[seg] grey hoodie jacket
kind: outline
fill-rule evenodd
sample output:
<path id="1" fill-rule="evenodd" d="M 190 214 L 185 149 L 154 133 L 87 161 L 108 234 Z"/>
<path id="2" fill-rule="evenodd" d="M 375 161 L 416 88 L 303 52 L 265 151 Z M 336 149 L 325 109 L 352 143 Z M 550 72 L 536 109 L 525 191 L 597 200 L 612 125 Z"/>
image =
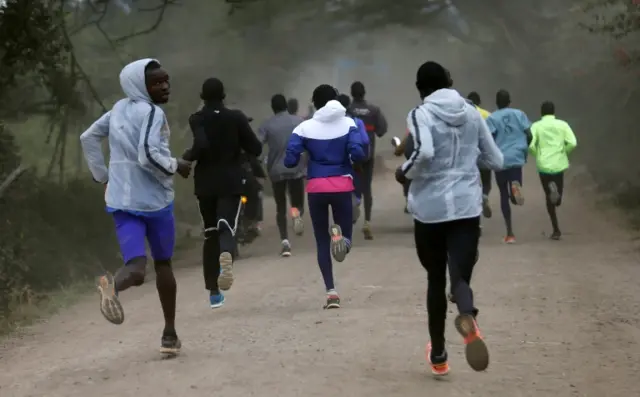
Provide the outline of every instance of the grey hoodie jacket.
<path id="1" fill-rule="evenodd" d="M 258 134 L 260 138 L 268 147 L 268 152 L 266 160 L 267 172 L 271 181 L 276 182 L 284 180 L 301 178 L 305 176 L 305 162 L 301 161 L 297 167 L 287 169 L 284 165 L 284 159 L 288 141 L 293 131 L 303 120 L 301 117 L 289 114 L 286 110 L 273 116 L 267 120 L 259 127 Z"/>
<path id="2" fill-rule="evenodd" d="M 407 117 L 407 124 L 415 145 L 413 152 L 409 158 L 402 166 L 403 174 L 412 181 L 408 196 L 408 209 L 416 220 L 423 223 L 437 223 L 480 216 L 482 209 L 482 189 L 477 165 L 479 158 L 491 169 L 498 170 L 502 168 L 503 157 L 479 112 L 456 91 L 452 89 L 440 89 L 425 98 L 423 104 L 412 110 Z"/>
<path id="3" fill-rule="evenodd" d="M 117 102 L 112 109 L 101 117 L 84 132 L 80 138 L 84 155 L 94 179 L 101 183 L 108 183 L 105 196 L 107 205 L 110 209 L 140 212 L 154 212 L 168 207 L 174 201 L 173 176 L 177 169 L 177 160 L 171 156 L 169 145 L 170 132 L 166 117 L 162 109 L 151 102 L 145 83 L 145 67 L 154 59 L 143 59 L 131 63 L 124 67 L 120 75 L 120 84 L 127 97 Z M 108 138 L 109 146 L 109 166 L 106 168 L 101 143 L 104 138 Z"/>

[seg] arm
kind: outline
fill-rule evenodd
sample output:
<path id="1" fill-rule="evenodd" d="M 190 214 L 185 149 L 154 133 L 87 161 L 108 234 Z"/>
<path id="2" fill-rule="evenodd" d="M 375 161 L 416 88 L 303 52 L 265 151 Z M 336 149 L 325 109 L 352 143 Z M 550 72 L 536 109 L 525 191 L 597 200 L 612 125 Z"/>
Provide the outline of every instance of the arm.
<path id="1" fill-rule="evenodd" d="M 95 181 L 104 184 L 108 182 L 108 170 L 105 164 L 105 160 L 102 150 L 102 140 L 109 135 L 110 112 L 107 112 L 91 125 L 80 137 L 81 144 L 83 153 L 91 173 Z"/>
<path id="2" fill-rule="evenodd" d="M 413 137 L 412 137 L 409 133 L 403 142 L 405 142 L 404 153 L 403 153 L 406 159 L 410 159 L 409 158 L 415 149 L 415 146 Z"/>
<path id="3" fill-rule="evenodd" d="M 295 168 L 299 164 L 301 155 L 304 150 L 304 140 L 302 136 L 302 125 L 298 125 L 294 130 L 292 134 L 289 139 L 286 150 L 285 154 L 284 163 L 285 167 L 290 168 Z"/>
<path id="4" fill-rule="evenodd" d="M 530 145 L 532 141 L 532 135 L 531 128 L 532 124 L 525 113 L 521 111 L 520 111 L 518 115 L 518 118 L 522 128 L 526 136 L 528 146 L 529 145 Z"/>
<path id="5" fill-rule="evenodd" d="M 347 151 L 349 155 L 352 162 L 359 162 L 363 161 L 367 159 L 367 149 L 365 143 L 363 139 L 361 130 L 358 126 L 354 125 L 349 128 L 348 137 L 347 147 Z"/>
<path id="6" fill-rule="evenodd" d="M 408 159 L 400 168 L 402 176 L 409 179 L 413 179 L 417 173 L 416 169 L 426 162 L 433 158 L 434 154 L 433 138 L 425 116 L 423 112 L 419 112 L 417 107 L 408 114 L 407 121 L 408 128 L 415 145 L 414 149 Z"/>
<path id="7" fill-rule="evenodd" d="M 240 145 L 243 150 L 249 155 L 257 157 L 261 156 L 262 150 L 262 144 L 261 142 L 253 131 L 246 116 L 242 112 L 238 112 L 237 118 L 238 122 L 238 129 Z"/>
<path id="8" fill-rule="evenodd" d="M 376 107 L 376 109 L 375 132 L 378 138 L 379 137 L 383 137 L 387 132 L 388 128 L 388 124 L 386 119 L 384 115 L 380 109 Z"/>
<path id="9" fill-rule="evenodd" d="M 266 123 L 265 121 L 258 129 L 258 137 L 261 143 L 264 144 L 265 144 L 268 138 L 268 131 L 266 127 Z"/>
<path id="10" fill-rule="evenodd" d="M 530 130 L 531 134 L 531 140 L 529 143 L 529 153 L 534 156 L 537 156 L 538 152 L 538 139 L 539 141 L 538 135 L 536 132 L 537 128 L 536 127 L 536 123 L 535 123 L 531 126 Z"/>
<path id="11" fill-rule="evenodd" d="M 565 153 L 568 154 L 570 153 L 576 148 L 577 144 L 577 140 L 574 133 L 570 127 L 568 123 L 567 122 L 565 129 L 565 134 L 564 132 L 565 140 Z"/>
<path id="12" fill-rule="evenodd" d="M 177 169 L 177 159 L 170 156 L 165 155 L 162 150 L 163 141 L 162 134 L 163 127 L 166 121 L 164 114 L 158 107 L 152 104 L 149 112 L 143 116 L 143 120 L 138 148 L 138 160 L 141 165 L 147 169 L 155 176 L 163 179 L 174 174 Z"/>
<path id="13" fill-rule="evenodd" d="M 202 115 L 195 113 L 189 117 L 189 123 L 193 137 L 192 147 L 186 150 L 182 157 L 185 160 L 191 162 L 198 160 L 202 152 L 208 149 L 209 144 L 204 127 L 204 119 Z"/>
<path id="14" fill-rule="evenodd" d="M 504 158 L 502 153 L 496 144 L 487 124 L 478 113 L 478 117 L 474 121 L 479 125 L 479 139 L 478 143 L 480 152 L 480 156 L 479 161 L 488 168 L 494 170 L 501 170 L 504 164 Z"/>

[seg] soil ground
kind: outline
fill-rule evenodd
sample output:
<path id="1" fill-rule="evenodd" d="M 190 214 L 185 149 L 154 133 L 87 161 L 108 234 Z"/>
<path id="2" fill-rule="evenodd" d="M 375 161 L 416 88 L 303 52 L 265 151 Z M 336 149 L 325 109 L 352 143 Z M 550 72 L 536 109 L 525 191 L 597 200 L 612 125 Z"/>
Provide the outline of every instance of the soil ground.
<path id="1" fill-rule="evenodd" d="M 183 259 L 194 266 L 178 270 L 179 294 L 178 332 L 183 342 L 183 354 L 174 360 L 161 360 L 158 350 L 163 321 L 153 281 L 121 295 L 128 318 L 120 327 L 105 322 L 98 309 L 98 298 L 93 296 L 6 342 L 0 351 L 0 396 L 5 397 L 167 396 L 182 397 L 219 395 L 227 397 L 270 396 L 288 397 L 341 395 L 346 396 L 555 396 L 633 396 L 640 390 L 640 298 L 638 257 L 630 234 L 609 216 L 598 213 L 570 183 L 560 215 L 565 238 L 559 242 L 547 239 L 549 227 L 538 177 L 529 169 L 525 178 L 526 205 L 513 211 L 518 244 L 508 246 L 501 243 L 503 226 L 494 192 L 494 218 L 484 221 L 480 260 L 473 278 L 482 329 L 492 354 L 489 371 L 475 374 L 464 362 L 462 343 L 451 325 L 448 330 L 451 376 L 439 382 L 430 376 L 423 356 L 427 333 L 425 306 L 426 274 L 416 259 L 410 218 L 402 212 L 401 190 L 388 172 L 376 180 L 374 211 L 375 241 L 364 241 L 357 226 L 353 251 L 345 262 L 335 265 L 337 284 L 344 303 L 341 310 L 322 311 L 324 292 L 315 260 L 310 226 L 303 237 L 293 239 L 294 257 L 281 259 L 271 202 L 266 203 L 266 234 L 245 250 L 246 257 L 236 264 L 236 281 L 223 308 L 210 311 L 202 280 L 198 249 Z"/>

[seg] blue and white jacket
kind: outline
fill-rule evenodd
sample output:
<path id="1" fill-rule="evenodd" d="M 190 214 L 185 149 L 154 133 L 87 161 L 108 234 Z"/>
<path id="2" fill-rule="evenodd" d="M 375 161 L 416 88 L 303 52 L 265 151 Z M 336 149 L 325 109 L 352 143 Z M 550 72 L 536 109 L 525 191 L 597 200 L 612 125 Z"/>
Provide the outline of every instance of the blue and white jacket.
<path id="1" fill-rule="evenodd" d="M 366 145 L 359 132 L 355 120 L 345 115 L 347 110 L 336 100 L 331 100 L 326 105 L 315 112 L 312 118 L 301 123 L 294 130 L 288 142 L 284 161 L 284 165 L 289 168 L 293 168 L 299 163 L 301 155 L 304 151 L 308 151 L 307 179 L 324 178 L 338 176 L 349 176 L 353 174 L 352 162 L 358 162 L 366 159 Z"/>

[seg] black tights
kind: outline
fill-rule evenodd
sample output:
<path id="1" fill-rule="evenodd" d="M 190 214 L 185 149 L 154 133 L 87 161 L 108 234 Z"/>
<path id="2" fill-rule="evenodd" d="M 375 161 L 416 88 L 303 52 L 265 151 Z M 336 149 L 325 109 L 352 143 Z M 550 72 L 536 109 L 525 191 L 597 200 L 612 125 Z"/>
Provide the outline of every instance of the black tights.
<path id="1" fill-rule="evenodd" d="M 429 326 L 429 331 L 434 354 L 438 355 L 443 352 L 445 343 L 445 326 L 447 310 L 446 283 L 447 267 L 450 275 L 451 289 L 455 298 L 459 314 L 477 315 L 478 311 L 474 305 L 473 293 L 470 284 L 472 274 L 476 259 L 480 230 L 480 218 L 476 217 L 440 223 L 426 224 L 414 220 L 414 227 L 415 241 L 418 257 L 428 276 L 427 299 L 427 307 Z"/>

